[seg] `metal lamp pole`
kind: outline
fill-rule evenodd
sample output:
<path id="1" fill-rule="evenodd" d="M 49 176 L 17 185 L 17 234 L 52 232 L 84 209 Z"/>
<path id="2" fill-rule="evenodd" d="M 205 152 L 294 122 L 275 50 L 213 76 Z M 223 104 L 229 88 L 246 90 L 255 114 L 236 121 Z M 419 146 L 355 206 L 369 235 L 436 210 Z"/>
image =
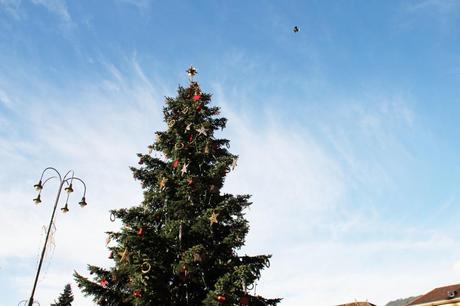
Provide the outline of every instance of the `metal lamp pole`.
<path id="1" fill-rule="evenodd" d="M 37 204 L 41 204 L 41 197 L 40 199 L 41 192 L 45 184 L 50 180 L 54 178 L 59 178 L 59 188 L 56 197 L 53 210 L 47 231 L 45 240 L 38 267 L 34 282 L 32 291 L 31 296 L 28 302 L 28 306 L 32 306 L 34 303 L 34 295 L 38 280 L 44 257 L 51 229 L 53 223 L 56 210 L 60 197 L 63 187 L 66 186 L 63 190 L 67 192 L 67 199 L 64 207 L 60 209 L 65 213 L 69 211 L 68 206 L 68 201 L 70 194 L 74 191 L 72 184 L 74 180 L 80 182 L 84 186 L 83 196 L 79 204 L 82 208 L 87 205 L 85 197 L 86 193 L 86 185 L 83 180 L 79 178 L 74 176 L 74 171 L 72 170 L 68 171 L 64 177 L 62 178 L 60 173 L 56 169 L 52 167 L 48 167 L 43 171 L 41 176 L 39 182 L 34 186 L 39 193 L 37 197 L 33 201 Z M 46 179 L 42 182 L 43 178 L 45 174 L 48 170 L 53 171 L 58 175 L 56 176 L 52 176 Z"/>

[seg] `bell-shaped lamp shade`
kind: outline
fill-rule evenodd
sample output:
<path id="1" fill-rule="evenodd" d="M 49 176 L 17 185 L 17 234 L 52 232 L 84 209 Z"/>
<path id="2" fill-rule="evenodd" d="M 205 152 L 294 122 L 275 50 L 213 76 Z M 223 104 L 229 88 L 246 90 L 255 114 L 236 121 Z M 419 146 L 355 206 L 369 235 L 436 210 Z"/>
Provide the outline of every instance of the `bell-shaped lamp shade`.
<path id="1" fill-rule="evenodd" d="M 81 202 L 80 200 L 79 204 L 81 207 L 85 207 L 87 204 L 85 197 L 82 197 Z"/>
<path id="2" fill-rule="evenodd" d="M 33 202 L 38 205 L 39 203 L 40 205 L 41 201 L 40 194 L 38 194 L 36 198 L 33 199 Z"/>
<path id="3" fill-rule="evenodd" d="M 67 213 L 69 210 L 67 202 L 64 207 L 61 208 L 61 210 L 63 213 Z"/>
<path id="4" fill-rule="evenodd" d="M 42 190 L 43 188 L 42 182 L 41 180 L 36 184 L 35 183 L 34 188 L 38 191 Z"/>
<path id="5" fill-rule="evenodd" d="M 67 193 L 72 193 L 74 191 L 72 185 L 72 183 L 70 183 L 70 185 L 64 189 Z"/>

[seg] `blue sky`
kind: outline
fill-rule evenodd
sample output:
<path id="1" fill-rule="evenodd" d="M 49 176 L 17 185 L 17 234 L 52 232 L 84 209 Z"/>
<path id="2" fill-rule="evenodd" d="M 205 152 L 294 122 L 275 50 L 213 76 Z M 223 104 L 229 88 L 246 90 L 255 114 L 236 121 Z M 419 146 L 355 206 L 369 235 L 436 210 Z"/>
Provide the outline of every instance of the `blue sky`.
<path id="1" fill-rule="evenodd" d="M 330 305 L 365 299 L 380 305 L 397 298 L 420 294 L 437 286 L 460 282 L 460 236 L 457 225 L 460 216 L 458 184 L 460 178 L 459 153 L 460 3 L 448 0 L 392 1 L 184 1 L 115 0 L 111 1 L 0 0 L 0 202 L 3 208 L 0 217 L 0 305 L 14 305 L 29 296 L 43 236 L 42 228 L 50 216 L 52 191 L 45 195 L 44 207 L 35 207 L 30 200 L 36 195 L 31 188 L 44 168 L 52 164 L 63 171 L 72 169 L 88 183 L 88 207 L 83 210 L 73 206 L 69 215 L 57 215 L 54 251 L 49 252 L 36 297 L 42 305 L 52 302 L 71 279 L 72 270 L 84 271 L 87 263 L 109 265 L 103 232 L 118 227 L 108 220 L 108 209 L 138 204 L 143 194 L 132 177 L 127 166 L 137 164 L 136 152 L 144 152 L 153 139 L 153 132 L 165 128 L 160 114 L 164 96 L 173 96 L 178 84 L 187 84 L 186 68 L 192 64 L 198 68 L 201 87 L 211 93 L 230 123 L 222 135 L 232 140 L 232 151 L 240 156 L 238 170 L 228 176 L 226 191 L 252 194 L 254 203 L 247 215 L 252 227 L 243 253 L 273 253 L 272 264 L 256 287 L 259 294 L 284 297 L 282 305 Z M 93 305 L 74 287 L 77 305 Z M 291 32 L 294 24 L 300 27 L 300 33 Z"/>

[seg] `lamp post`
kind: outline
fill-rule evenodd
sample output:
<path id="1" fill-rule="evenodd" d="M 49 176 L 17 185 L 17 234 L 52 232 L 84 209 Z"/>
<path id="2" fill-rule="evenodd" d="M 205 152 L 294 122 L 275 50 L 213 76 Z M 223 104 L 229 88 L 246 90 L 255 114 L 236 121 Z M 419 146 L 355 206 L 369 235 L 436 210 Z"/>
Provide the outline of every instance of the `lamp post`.
<path id="1" fill-rule="evenodd" d="M 47 231 L 45 240 L 38 267 L 34 282 L 32 291 L 31 296 L 28 302 L 28 306 L 32 306 L 34 303 L 34 295 L 37 284 L 47 245 L 57 206 L 60 198 L 61 192 L 64 189 L 67 193 L 67 198 L 65 204 L 61 209 L 62 213 L 67 213 L 69 211 L 68 204 L 69 196 L 73 191 L 73 182 L 76 181 L 80 182 L 84 186 L 83 196 L 79 204 L 82 208 L 87 205 L 85 197 L 86 193 L 86 185 L 83 180 L 79 178 L 74 176 L 74 171 L 72 170 L 68 171 L 64 177 L 53 167 L 47 167 L 42 173 L 40 179 L 38 183 L 34 185 L 35 189 L 39 192 L 36 198 L 33 199 L 34 203 L 38 205 L 41 203 L 41 197 L 40 199 L 41 192 L 45 184 L 51 179 L 58 178 L 60 183 L 51 217 Z M 46 171 L 51 171 L 55 172 L 58 176 L 51 176 L 47 178 L 44 178 Z"/>

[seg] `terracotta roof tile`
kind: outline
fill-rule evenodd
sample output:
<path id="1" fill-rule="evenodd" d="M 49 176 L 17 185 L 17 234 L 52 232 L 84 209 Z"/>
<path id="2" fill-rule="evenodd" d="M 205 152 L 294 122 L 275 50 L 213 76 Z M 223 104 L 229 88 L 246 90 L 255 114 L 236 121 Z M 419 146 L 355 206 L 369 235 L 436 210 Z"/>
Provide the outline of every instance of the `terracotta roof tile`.
<path id="1" fill-rule="evenodd" d="M 415 305 L 420 304 L 437 301 L 447 300 L 451 298 L 454 298 L 448 296 L 448 292 L 456 292 L 454 297 L 459 298 L 460 296 L 460 284 L 454 284 L 456 285 L 452 285 L 436 288 L 429 292 L 424 295 L 421 296 L 414 300 L 410 303 L 407 305 Z"/>

